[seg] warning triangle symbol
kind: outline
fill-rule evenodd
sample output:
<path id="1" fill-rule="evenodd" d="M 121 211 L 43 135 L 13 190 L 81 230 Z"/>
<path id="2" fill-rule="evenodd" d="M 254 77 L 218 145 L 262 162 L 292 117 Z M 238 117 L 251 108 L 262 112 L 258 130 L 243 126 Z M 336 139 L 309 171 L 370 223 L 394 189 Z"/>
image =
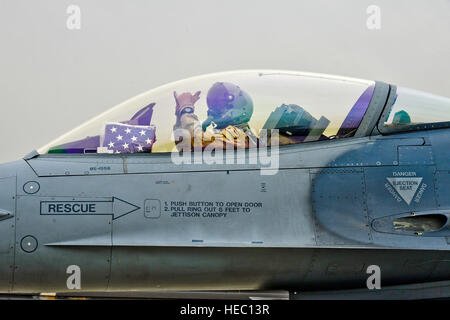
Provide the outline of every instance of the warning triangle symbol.
<path id="1" fill-rule="evenodd" d="M 422 181 L 423 177 L 399 177 L 397 178 L 387 178 L 388 181 L 397 192 L 408 205 L 410 204 L 418 188 Z"/>

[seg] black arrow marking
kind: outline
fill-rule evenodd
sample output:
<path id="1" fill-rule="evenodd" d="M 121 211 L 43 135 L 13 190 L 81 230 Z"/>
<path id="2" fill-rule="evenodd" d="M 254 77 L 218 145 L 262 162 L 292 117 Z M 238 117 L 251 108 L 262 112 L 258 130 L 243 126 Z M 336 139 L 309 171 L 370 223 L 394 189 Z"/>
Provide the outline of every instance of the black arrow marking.
<path id="1" fill-rule="evenodd" d="M 40 206 L 40 215 L 92 215 L 111 215 L 113 220 L 120 218 L 142 208 L 129 202 L 113 196 L 110 201 L 41 201 Z"/>

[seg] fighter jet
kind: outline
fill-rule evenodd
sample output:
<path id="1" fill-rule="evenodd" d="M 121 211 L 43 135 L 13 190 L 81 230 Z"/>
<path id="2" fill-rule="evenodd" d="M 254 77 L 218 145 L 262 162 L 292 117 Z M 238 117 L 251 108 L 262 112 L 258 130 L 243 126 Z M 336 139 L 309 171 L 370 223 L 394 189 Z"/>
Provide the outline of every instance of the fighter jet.
<path id="1" fill-rule="evenodd" d="M 203 75 L 167 84 L 139 95 L 114 107 L 21 159 L 0 166 L 0 292 L 8 295 L 50 292 L 71 294 L 182 291 L 287 290 L 291 298 L 320 297 L 412 297 L 442 297 L 450 294 L 450 99 L 382 82 L 319 74 L 272 70 L 244 70 Z"/>

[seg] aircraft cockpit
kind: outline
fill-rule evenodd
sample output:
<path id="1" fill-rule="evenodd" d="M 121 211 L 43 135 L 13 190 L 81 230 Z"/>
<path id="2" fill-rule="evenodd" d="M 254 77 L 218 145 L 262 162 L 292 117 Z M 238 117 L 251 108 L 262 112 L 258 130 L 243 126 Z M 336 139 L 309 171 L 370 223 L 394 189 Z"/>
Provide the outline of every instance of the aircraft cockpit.
<path id="1" fill-rule="evenodd" d="M 361 124 L 374 94 L 376 83 L 372 81 L 307 73 L 276 71 L 238 71 L 205 75 L 167 84 L 139 95 L 117 106 L 64 135 L 39 150 L 39 154 L 116 154 L 176 152 L 190 150 L 190 145 L 200 136 L 202 148 L 214 144 L 218 147 L 249 148 L 257 147 L 264 130 L 269 137 L 275 129 L 279 137 L 279 145 L 297 144 L 353 137 Z M 418 123 L 432 123 L 441 118 L 450 104 L 449 99 L 433 96 L 403 88 L 398 88 L 397 97 L 380 131 L 409 126 Z M 420 104 L 431 102 L 430 109 L 423 109 Z M 180 130 L 188 134 L 188 138 L 179 136 Z"/>

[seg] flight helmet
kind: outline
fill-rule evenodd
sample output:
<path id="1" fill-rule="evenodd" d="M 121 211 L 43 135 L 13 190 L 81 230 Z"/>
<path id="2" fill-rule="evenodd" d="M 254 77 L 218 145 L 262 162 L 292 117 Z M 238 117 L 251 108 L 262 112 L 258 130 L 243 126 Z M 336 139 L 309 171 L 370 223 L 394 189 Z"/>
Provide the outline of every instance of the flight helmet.
<path id="1" fill-rule="evenodd" d="M 250 119 L 253 113 L 253 103 L 251 97 L 244 91 L 240 89 L 240 87 L 231 83 L 223 82 L 216 82 L 209 90 L 207 94 L 207 104 L 208 108 L 207 115 L 208 115 L 207 119 L 203 122 L 202 127 L 204 131 L 213 121 L 216 125 L 216 128 L 221 129 L 226 127 L 229 125 L 237 125 L 247 123 Z"/>

